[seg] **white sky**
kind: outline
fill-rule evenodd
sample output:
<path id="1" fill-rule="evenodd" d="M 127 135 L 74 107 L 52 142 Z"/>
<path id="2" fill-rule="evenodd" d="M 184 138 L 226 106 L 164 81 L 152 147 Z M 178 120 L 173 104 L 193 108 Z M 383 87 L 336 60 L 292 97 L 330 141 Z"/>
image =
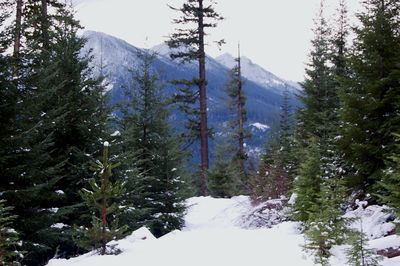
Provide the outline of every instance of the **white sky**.
<path id="1" fill-rule="evenodd" d="M 312 34 L 313 19 L 318 9 L 320 0 L 217 0 L 216 10 L 225 18 L 216 29 L 212 29 L 207 39 L 212 41 L 224 38 L 227 43 L 219 51 L 211 42 L 206 52 L 213 57 L 226 52 L 236 55 L 238 40 L 241 44 L 242 55 L 249 57 L 254 62 L 282 78 L 297 81 L 303 80 L 305 64 L 308 60 L 308 56 Z M 168 35 L 173 32 L 174 26 L 170 22 L 178 14 L 168 8 L 167 3 L 173 6 L 180 7 L 184 0 L 74 0 L 77 4 L 77 17 L 86 29 L 100 31 L 123 39 L 136 46 L 149 48 L 166 40 Z M 327 0 L 328 14 L 332 14 L 339 0 Z M 350 11 L 358 9 L 358 0 L 347 0 Z"/>

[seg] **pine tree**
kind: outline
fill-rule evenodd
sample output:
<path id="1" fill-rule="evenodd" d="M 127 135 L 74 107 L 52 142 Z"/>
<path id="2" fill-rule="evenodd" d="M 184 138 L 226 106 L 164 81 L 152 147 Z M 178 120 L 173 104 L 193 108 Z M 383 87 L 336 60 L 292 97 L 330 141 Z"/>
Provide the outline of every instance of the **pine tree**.
<path id="1" fill-rule="evenodd" d="M 311 140 L 310 147 L 305 151 L 307 152 L 302 161 L 298 170 L 298 175 L 294 181 L 294 187 L 293 191 L 297 195 L 295 203 L 293 207 L 292 218 L 297 221 L 307 222 L 310 218 L 311 213 L 319 206 L 317 201 L 319 197 L 321 188 L 321 156 L 319 151 L 319 147 L 315 140 Z"/>
<path id="2" fill-rule="evenodd" d="M 277 154 L 278 154 L 279 146 L 276 134 L 272 133 L 266 145 L 265 152 L 260 161 L 260 165 L 256 174 L 252 176 L 250 183 L 251 183 L 251 194 L 252 200 L 258 202 L 267 200 L 273 198 L 278 198 L 282 195 L 284 195 L 287 190 L 286 183 L 286 177 L 283 172 L 283 170 L 280 166 L 278 160 L 280 159 Z"/>
<path id="3" fill-rule="evenodd" d="M 261 160 L 258 173 L 253 179 L 252 183 L 253 193 L 253 199 L 261 200 L 265 200 L 269 198 L 277 198 L 287 195 L 292 185 L 295 164 L 293 146 L 293 134 L 291 112 L 289 102 L 289 93 L 286 89 L 283 94 L 280 117 L 279 123 L 279 127 L 276 132 L 272 132 L 267 142 L 265 151 Z"/>
<path id="4" fill-rule="evenodd" d="M 244 94 L 243 87 L 243 83 L 241 75 L 241 69 L 240 46 L 239 48 L 238 56 L 235 60 L 237 65 L 230 70 L 229 76 L 229 80 L 226 87 L 226 92 L 228 96 L 228 106 L 229 110 L 234 112 L 233 116 L 229 123 L 231 131 L 230 134 L 234 142 L 236 142 L 235 148 L 233 152 L 234 154 L 233 163 L 237 164 L 237 168 L 239 172 L 240 178 L 243 185 L 243 189 L 245 192 L 248 183 L 247 179 L 247 175 L 245 165 L 247 159 L 247 155 L 245 151 L 245 140 L 250 137 L 250 133 L 245 128 L 245 123 L 247 119 L 245 106 L 246 102 L 246 98 Z"/>
<path id="5" fill-rule="evenodd" d="M 337 102 L 333 103 L 335 93 L 331 85 L 329 62 L 329 30 L 324 15 L 324 1 L 321 1 L 320 9 L 316 21 L 315 19 L 314 38 L 312 41 L 312 50 L 310 54 L 310 62 L 306 71 L 307 76 L 305 82 L 301 85 L 304 89 L 303 93 L 299 96 L 303 106 L 298 110 L 297 117 L 296 133 L 295 131 L 297 156 L 300 158 L 297 167 L 297 176 L 294 182 L 294 190 L 298 195 L 299 202 L 296 200 L 294 218 L 303 221 L 308 221 L 309 217 L 309 213 L 312 209 L 313 205 L 317 204 L 316 199 L 320 190 L 321 176 L 323 172 L 321 159 L 328 157 L 323 149 L 330 138 L 329 125 L 329 116 L 334 112 Z"/>
<path id="6" fill-rule="evenodd" d="M 385 176 L 384 174 L 382 181 L 378 183 L 383 188 L 384 192 L 376 195 L 386 203 L 394 210 L 396 217 L 400 217 L 400 192 L 399 194 L 400 188 L 400 167 L 399 144 L 397 144 L 397 149 L 389 159 L 388 157 L 388 167 L 385 171 Z M 400 135 L 395 134 L 397 141 L 400 137 Z M 397 224 L 397 229 L 399 226 Z"/>
<path id="7" fill-rule="evenodd" d="M 113 169 L 117 167 L 119 163 L 112 164 L 109 160 L 109 143 L 104 141 L 103 156 L 102 161 L 91 162 L 91 170 L 96 172 L 99 178 L 90 180 L 91 190 L 83 189 L 81 192 L 81 196 L 85 201 L 87 206 L 92 209 L 96 209 L 96 216 L 93 216 L 92 221 L 92 227 L 85 231 L 83 239 L 79 239 L 78 244 L 85 248 L 89 248 L 100 249 L 100 254 L 103 255 L 110 253 L 107 249 L 107 243 L 112 240 L 121 238 L 127 230 L 127 226 L 118 227 L 118 219 L 115 217 L 120 206 L 120 203 L 125 192 L 124 183 L 119 181 L 112 182 L 111 178 L 113 174 Z"/>
<path id="8" fill-rule="evenodd" d="M 315 262 L 324 265 L 329 265 L 330 248 L 334 245 L 343 243 L 345 239 L 347 220 L 342 217 L 342 205 L 346 195 L 346 191 L 342 177 L 344 173 L 343 159 L 338 144 L 339 127 L 340 123 L 338 112 L 340 107 L 339 96 L 340 88 L 340 81 L 347 75 L 346 64 L 346 45 L 347 27 L 346 8 L 343 0 L 340 4 L 338 23 L 339 27 L 332 38 L 323 15 L 323 0 L 317 21 L 311 56 L 311 63 L 307 71 L 307 79 L 303 85 L 305 94 L 300 98 L 305 103 L 299 114 L 299 123 L 297 135 L 299 145 L 308 152 L 307 156 L 300 159 L 300 166 L 298 170 L 298 176 L 294 183 L 294 192 L 298 193 L 294 208 L 293 217 L 305 223 L 305 231 L 308 241 L 305 248 L 316 251 Z"/>
<path id="9" fill-rule="evenodd" d="M 242 174 L 240 173 L 240 169 L 232 155 L 234 152 L 231 143 L 225 140 L 221 140 L 216 149 L 216 156 L 214 164 L 208 173 L 209 179 L 209 187 L 210 195 L 214 197 L 229 198 L 237 194 Z"/>
<path id="10" fill-rule="evenodd" d="M 23 263 L 27 265 L 45 264 L 48 259 L 53 256 L 58 245 L 60 253 L 56 256 L 68 256 L 72 253 L 76 253 L 76 247 L 72 240 L 73 224 L 87 225 L 85 217 L 89 217 L 88 210 L 84 206 L 78 192 L 87 183 L 92 174 L 85 168 L 91 156 L 96 154 L 95 143 L 102 137 L 105 126 L 104 98 L 100 81 L 92 79 L 88 66 L 89 56 L 83 57 L 79 54 L 85 42 L 75 34 L 80 27 L 73 18 L 71 9 L 57 1 L 30 1 L 25 3 L 22 16 L 21 45 L 19 52 L 19 73 L 11 83 L 19 94 L 14 100 L 17 104 L 17 134 L 10 134 L 11 142 L 14 146 L 4 159 L 5 177 L 1 182 L 2 198 L 12 201 L 15 208 L 12 212 L 20 217 L 15 222 L 15 229 L 19 232 L 24 244 L 23 249 L 28 251 Z M 63 223 L 63 229 L 53 225 Z M 13 63 L 10 72 L 18 65 Z M 48 24 L 48 29 L 43 28 L 43 24 Z M 45 3 L 50 6 L 47 13 Z"/>
<path id="11" fill-rule="evenodd" d="M 331 87 L 330 69 L 328 65 L 329 61 L 329 36 L 330 32 L 324 14 L 324 1 L 321 1 L 321 5 L 319 13 L 315 21 L 314 38 L 312 41 L 312 50 L 310 54 L 310 62 L 306 70 L 306 77 L 305 82 L 301 84 L 303 88 L 303 93 L 299 96 L 303 106 L 298 112 L 298 129 L 303 145 L 307 145 L 307 140 L 312 137 L 322 141 L 327 139 L 328 131 L 328 126 L 330 122 L 329 117 L 332 113 L 338 101 L 333 101 L 336 91 Z"/>
<path id="12" fill-rule="evenodd" d="M 395 142 L 392 133 L 399 132 L 398 105 L 400 83 L 399 64 L 400 56 L 399 17 L 400 7 L 396 0 L 373 0 L 364 2 L 365 11 L 357 15 L 362 25 L 355 29 L 356 37 L 350 57 L 350 65 L 351 77 L 344 82 L 344 91 L 340 98 L 343 103 L 341 115 L 344 124 L 342 132 L 342 145 L 347 148 L 345 159 L 355 168 L 350 185 L 368 189 L 380 181 L 386 167 L 385 160 L 395 150 Z"/>
<path id="13" fill-rule="evenodd" d="M 13 208 L 5 205 L 6 202 L 4 200 L 0 200 L 0 265 L 20 265 L 19 262 L 23 256 L 23 252 L 20 251 L 20 246 L 18 237 L 18 233 L 12 228 L 13 222 L 17 216 L 10 214 L 10 212 Z"/>
<path id="14" fill-rule="evenodd" d="M 0 1 L 0 27 L 2 30 L 0 34 L 0 115 L 0 171 L 2 175 L 0 182 L 0 191 L 4 192 L 8 187 L 14 175 L 12 168 L 16 163 L 17 156 L 14 153 L 18 146 L 16 142 L 18 129 L 17 121 L 18 111 L 17 104 L 19 96 L 18 90 L 13 81 L 12 64 L 12 59 L 7 51 L 11 46 L 10 37 L 13 34 L 6 30 L 9 27 L 6 22 L 10 19 L 12 7 L 9 1 Z"/>
<path id="15" fill-rule="evenodd" d="M 214 1 L 200 0 L 186 0 L 181 8 L 177 8 L 171 7 L 171 9 L 178 12 L 181 16 L 173 22 L 179 26 L 175 33 L 171 34 L 168 44 L 171 49 L 176 49 L 172 51 L 171 58 L 175 59 L 179 59 L 184 62 L 188 62 L 196 60 L 198 61 L 199 74 L 198 79 L 194 79 L 192 85 L 198 86 L 198 91 L 189 95 L 197 95 L 199 103 L 198 116 L 198 123 L 193 125 L 195 130 L 199 130 L 201 163 L 200 165 L 201 183 L 201 194 L 207 195 L 207 170 L 209 167 L 208 138 L 209 132 L 207 118 L 206 72 L 205 66 L 206 62 L 205 48 L 205 44 L 206 29 L 217 27 L 217 22 L 223 19 L 213 8 Z M 224 42 L 219 40 L 218 45 Z"/>
<path id="16" fill-rule="evenodd" d="M 21 81 L 27 81 L 21 78 L 22 74 L 16 72 L 16 68 L 22 66 L 22 62 L 27 61 L 24 56 L 28 55 L 24 52 L 19 54 L 18 63 L 14 54 L 4 66 L 7 70 L 1 73 L 9 75 L 7 83 L 4 92 L 9 92 L 11 97 L 7 99 L 7 106 L 11 108 L 10 116 L 4 118 L 9 119 L 7 129 L 11 129 L 5 131 L 6 136 L 1 139 L 7 141 L 8 147 L 4 150 L 5 154 L 1 154 L 1 159 L 2 178 L 0 188 L 2 192 L 2 198 L 12 203 L 15 208 L 11 211 L 13 215 L 18 215 L 18 219 L 14 221 L 13 227 L 19 232 L 24 245 L 22 248 L 28 251 L 27 255 L 24 259 L 23 263 L 37 265 L 38 261 L 44 263 L 41 256 L 48 257 L 49 247 L 49 243 L 55 240 L 50 227 L 53 223 L 52 218 L 54 214 L 48 203 L 44 203 L 44 199 L 51 200 L 48 190 L 59 178 L 55 177 L 51 179 L 47 177 L 53 176 L 57 166 L 49 167 L 47 163 L 49 156 L 43 151 L 51 145 L 49 138 L 43 137 L 42 142 L 34 142 L 31 137 L 35 134 L 37 126 L 26 113 L 28 103 L 26 94 L 28 90 L 33 92 L 27 83 L 21 83 Z M 9 40 L 13 40 L 15 29 L 11 20 Z M 41 258 L 34 262 L 29 261 L 36 255 Z M 39 234 L 45 241 L 31 241 L 40 239 Z M 9 48 L 12 45 L 8 42 Z M 25 73 L 24 76 L 31 75 Z M 15 8 L 20 6 L 11 6 Z M 8 30 L 3 32 L 7 34 Z"/>
<path id="17" fill-rule="evenodd" d="M 122 163 L 129 193 L 126 198 L 126 202 L 137 210 L 126 214 L 125 220 L 132 230 L 140 226 L 147 226 L 157 237 L 179 228 L 183 225 L 183 214 L 184 210 L 183 195 L 184 183 L 181 179 L 181 167 L 182 154 L 179 150 L 179 143 L 176 136 L 174 136 L 168 124 L 168 100 L 164 94 L 157 74 L 153 71 L 152 66 L 155 55 L 145 53 L 140 55 L 142 62 L 141 68 L 133 75 L 132 85 L 128 88 L 127 95 L 129 100 L 126 104 L 121 121 L 121 126 L 123 157 Z"/>
<path id="18" fill-rule="evenodd" d="M 331 58 L 333 71 L 336 81 L 335 87 L 336 86 L 340 87 L 343 78 L 348 77 L 349 73 L 348 64 L 347 59 L 349 51 L 347 44 L 347 39 L 350 33 L 349 28 L 348 13 L 347 4 L 347 0 L 339 0 L 339 6 L 336 12 L 337 12 L 335 22 L 336 27 L 334 28 L 333 33 L 331 39 Z"/>
<path id="19" fill-rule="evenodd" d="M 345 187 L 342 180 L 335 178 L 330 178 L 324 177 L 321 183 L 317 200 L 318 204 L 313 206 L 312 210 L 310 213 L 308 222 L 306 224 L 306 230 L 305 232 L 307 240 L 306 248 L 315 251 L 315 262 L 324 265 L 328 265 L 328 259 L 330 255 L 330 249 L 335 245 L 340 245 L 346 242 L 349 232 L 347 227 L 349 220 L 343 217 L 342 205 L 345 194 Z"/>
<path id="20" fill-rule="evenodd" d="M 368 248 L 368 239 L 365 234 L 363 230 L 362 218 L 359 218 L 360 226 L 360 230 L 355 230 L 350 234 L 349 243 L 352 247 L 346 250 L 347 260 L 348 264 L 356 266 L 378 266 L 381 259 L 372 249 Z"/>
<path id="21" fill-rule="evenodd" d="M 293 177 L 294 164 L 295 166 L 294 159 L 292 154 L 293 146 L 293 125 L 292 112 L 290 104 L 290 96 L 287 87 L 283 93 L 280 116 L 279 125 L 279 135 L 278 139 L 279 145 L 279 149 L 280 165 L 287 173 L 289 177 Z"/>

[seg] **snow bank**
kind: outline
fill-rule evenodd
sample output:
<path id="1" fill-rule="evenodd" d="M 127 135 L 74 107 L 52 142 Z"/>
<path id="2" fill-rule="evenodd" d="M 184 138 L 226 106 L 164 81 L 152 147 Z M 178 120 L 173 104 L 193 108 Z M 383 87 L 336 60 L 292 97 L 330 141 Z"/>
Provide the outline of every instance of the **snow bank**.
<path id="1" fill-rule="evenodd" d="M 362 220 L 363 229 L 368 238 L 373 239 L 379 238 L 387 235 L 387 234 L 395 229 L 394 223 L 387 221 L 391 219 L 392 215 L 388 212 L 389 210 L 387 206 L 370 205 L 364 209 L 361 205 L 356 210 L 347 212 L 345 216 L 347 218 L 361 218 Z M 360 226 L 359 221 L 354 221 L 351 226 L 353 228 L 359 230 Z"/>
<path id="2" fill-rule="evenodd" d="M 260 228 L 264 227 L 269 228 L 282 222 L 285 221 L 288 208 L 284 206 L 287 199 L 283 198 L 284 199 L 272 199 L 265 202 L 260 203 L 249 210 L 242 218 L 241 226 L 244 228 L 252 229 L 256 228 Z"/>
<path id="3" fill-rule="evenodd" d="M 240 226 L 242 221 L 242 217 L 251 207 L 250 198 L 245 196 L 238 196 L 228 199 L 217 199 L 210 197 L 196 197 L 188 199 L 187 202 L 188 209 L 185 219 L 185 226 L 184 230 L 193 230 L 201 228 L 223 228 Z"/>
<path id="4" fill-rule="evenodd" d="M 368 247 L 381 252 L 388 249 L 396 249 L 400 247 L 400 236 L 394 235 L 389 235 L 395 228 L 395 224 L 391 221 L 393 218 L 387 206 L 381 206 L 375 205 L 367 206 L 366 200 L 361 202 L 357 202 L 358 208 L 347 212 L 344 217 L 352 219 L 354 220 L 350 225 L 350 227 L 356 230 L 360 230 L 361 226 L 360 220 L 361 218 L 363 231 L 370 240 L 368 242 Z M 345 255 L 348 245 L 344 245 L 340 246 L 336 246 L 332 248 L 331 252 L 333 256 L 330 261 L 333 266 L 346 265 L 347 260 Z M 400 257 L 390 259 L 386 258 L 380 264 L 384 266 L 389 266 L 400 265 Z"/>
<path id="5" fill-rule="evenodd" d="M 78 257 L 69 259 L 54 259 L 49 261 L 48 266 L 63 266 L 67 265 L 96 266 L 105 266 L 112 265 L 117 257 L 122 264 L 120 265 L 129 265 L 130 258 L 129 257 L 129 251 L 139 246 L 143 245 L 156 239 L 148 229 L 143 227 L 133 232 L 131 235 L 130 235 L 123 239 L 118 241 L 111 241 L 108 245 L 118 249 L 123 252 L 119 255 L 108 255 L 100 256 L 97 252 L 93 251 Z"/>
<path id="6" fill-rule="evenodd" d="M 54 259 L 49 262 L 48 266 L 97 266 L 114 265 L 123 266 L 127 265 L 154 266 L 163 265 L 186 266 L 222 265 L 237 266 L 250 265 L 254 266 L 263 265 L 268 261 L 268 265 L 285 265 L 308 266 L 313 265 L 312 260 L 305 257 L 302 251 L 303 237 L 298 233 L 296 223 L 282 223 L 273 228 L 261 228 L 254 230 L 247 230 L 242 228 L 243 217 L 254 210 L 248 197 L 241 196 L 228 199 L 216 199 L 209 197 L 197 197 L 187 200 L 188 210 L 185 220 L 185 228 L 181 231 L 174 231 L 156 240 L 146 228 L 141 228 L 123 240 L 110 242 L 123 252 L 118 255 L 110 255 L 100 256 L 92 252 L 70 260 L 60 259 Z"/>
<path id="7" fill-rule="evenodd" d="M 122 240 L 109 243 L 122 251 L 120 255 L 109 255 L 101 256 L 93 252 L 69 260 L 61 259 L 54 259 L 49 262 L 48 266 L 107 266 L 111 265 L 126 266 L 136 265 L 147 266 L 171 265 L 176 266 L 202 266 L 206 265 L 237 266 L 250 265 L 254 266 L 277 265 L 314 266 L 313 257 L 305 252 L 303 248 L 305 240 L 298 230 L 300 224 L 292 222 L 282 222 L 269 228 L 246 229 L 247 225 L 244 220 L 253 220 L 256 214 L 264 215 L 262 219 L 275 219 L 277 215 L 282 215 L 279 208 L 275 208 L 271 205 L 282 205 L 282 200 L 274 200 L 252 207 L 249 197 L 240 196 L 229 199 L 216 199 L 209 197 L 197 197 L 187 200 L 188 211 L 185 220 L 185 226 L 182 231 L 177 230 L 157 239 L 145 228 L 141 228 Z M 371 248 L 382 249 L 400 247 L 400 236 L 384 236 L 392 229 L 393 224 L 387 221 L 389 217 L 385 211 L 386 207 L 370 206 L 347 212 L 346 217 L 362 217 L 365 231 L 372 240 L 369 243 Z M 342 266 L 346 265 L 345 251 L 348 246 L 334 246 L 331 251 L 333 255 L 330 260 L 332 266 Z M 393 258 L 383 260 L 382 265 L 387 266 L 400 265 L 400 258 Z"/>

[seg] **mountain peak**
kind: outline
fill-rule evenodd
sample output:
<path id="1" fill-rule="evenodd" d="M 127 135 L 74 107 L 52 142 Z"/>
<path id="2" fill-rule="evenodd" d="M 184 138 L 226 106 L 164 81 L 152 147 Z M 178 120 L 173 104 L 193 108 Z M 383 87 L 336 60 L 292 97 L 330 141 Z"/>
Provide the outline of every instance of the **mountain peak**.
<path id="1" fill-rule="evenodd" d="M 287 83 L 286 81 L 276 76 L 255 63 L 250 59 L 244 56 L 241 56 L 242 75 L 249 80 L 253 81 L 263 86 L 270 87 L 286 87 Z M 230 69 L 236 65 L 235 57 L 228 53 L 224 53 L 216 58 L 218 62 Z"/>
<path id="2" fill-rule="evenodd" d="M 150 50 L 160 55 L 167 56 L 171 53 L 171 50 L 165 42 L 162 43 L 152 47 L 151 49 L 150 47 Z"/>

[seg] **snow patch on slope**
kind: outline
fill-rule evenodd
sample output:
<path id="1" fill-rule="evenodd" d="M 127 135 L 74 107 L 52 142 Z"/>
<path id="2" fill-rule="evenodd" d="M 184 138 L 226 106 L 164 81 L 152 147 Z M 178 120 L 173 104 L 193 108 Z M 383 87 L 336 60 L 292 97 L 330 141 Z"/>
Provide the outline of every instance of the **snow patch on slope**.
<path id="1" fill-rule="evenodd" d="M 269 129 L 270 129 L 270 126 L 257 122 L 255 123 L 253 123 L 249 125 L 255 128 L 264 132 Z"/>

